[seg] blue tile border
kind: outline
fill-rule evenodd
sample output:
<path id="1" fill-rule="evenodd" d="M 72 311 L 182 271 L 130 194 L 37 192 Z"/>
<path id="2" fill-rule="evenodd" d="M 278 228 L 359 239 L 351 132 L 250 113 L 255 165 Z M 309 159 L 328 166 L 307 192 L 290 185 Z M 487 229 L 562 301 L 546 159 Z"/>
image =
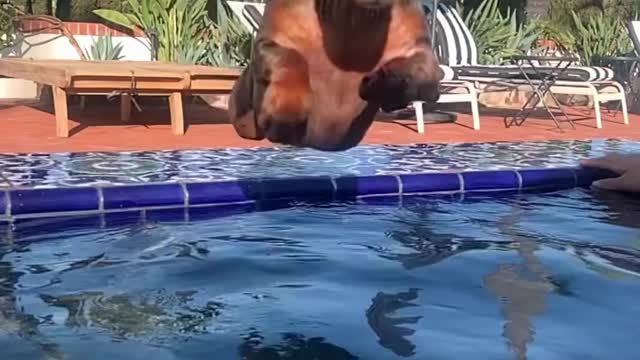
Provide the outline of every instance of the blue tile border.
<path id="1" fill-rule="evenodd" d="M 502 171 L 498 172 L 488 171 L 478 171 L 474 172 L 467 172 L 461 174 L 463 185 L 465 191 L 492 191 L 497 188 L 505 190 L 522 188 L 521 177 L 517 171 Z M 545 172 L 535 171 L 545 178 L 546 171 Z"/>
<path id="2" fill-rule="evenodd" d="M 13 190 L 7 191 L 9 201 L 7 203 L 5 209 L 5 216 L 12 217 L 22 215 L 55 213 L 62 212 L 73 212 L 98 211 L 100 210 L 98 189 L 89 187 L 83 188 L 65 188 L 43 189 L 29 189 Z"/>
<path id="3" fill-rule="evenodd" d="M 532 170 L 522 170 L 518 172 L 520 174 L 522 181 L 522 186 L 526 188 L 534 188 L 539 189 L 543 188 L 562 189 L 571 188 L 577 186 L 578 174 L 570 169 L 550 169 L 543 173 Z"/>
<path id="4" fill-rule="evenodd" d="M 0 219 L 6 218 L 5 217 L 6 215 L 6 211 L 8 207 L 7 195 L 7 191 L 0 191 Z"/>
<path id="5" fill-rule="evenodd" d="M 187 205 L 186 192 L 181 184 L 149 184 L 142 186 L 114 186 L 101 188 L 103 207 L 106 210 L 132 208 L 140 208 L 166 206 Z"/>
<path id="6" fill-rule="evenodd" d="M 190 205 L 203 205 L 218 202 L 234 203 L 248 201 L 247 195 L 251 199 L 259 196 L 261 189 L 261 183 L 258 181 L 228 181 L 186 184 L 186 189 L 189 198 L 188 201 Z"/>
<path id="7" fill-rule="evenodd" d="M 463 190 L 462 177 L 459 173 L 432 173 L 428 174 L 404 175 L 398 176 L 402 185 L 402 189 L 401 193 L 408 195 L 410 194 L 415 195 L 442 192 L 455 192 Z"/>
<path id="8" fill-rule="evenodd" d="M 399 179 L 395 176 L 379 175 L 381 176 L 348 176 L 340 177 L 335 179 L 335 199 L 354 199 L 359 197 L 387 195 L 400 195 L 400 184 Z"/>
<path id="9" fill-rule="evenodd" d="M 400 198 L 404 196 L 471 193 L 476 192 L 506 192 L 536 190 L 550 191 L 588 186 L 595 180 L 616 176 L 611 172 L 580 167 L 570 168 L 556 168 L 478 171 L 371 176 L 313 177 L 295 177 L 284 179 L 263 179 L 215 182 L 142 184 L 136 185 L 5 190 L 0 197 L 0 219 L 8 220 L 65 215 L 84 215 L 143 210 L 151 211 L 175 208 L 223 207 L 231 205 L 253 204 L 255 208 L 263 208 L 268 205 L 262 203 L 269 201 L 283 202 L 314 200 L 314 201 L 357 200 L 385 197 Z"/>
<path id="10" fill-rule="evenodd" d="M 271 179 L 262 181 L 261 192 L 258 198 L 250 198 L 251 195 L 255 196 L 258 194 L 250 194 L 246 200 L 267 200 L 290 199 L 331 199 L 337 191 L 331 177 L 305 177 L 303 178 L 277 179 Z"/>

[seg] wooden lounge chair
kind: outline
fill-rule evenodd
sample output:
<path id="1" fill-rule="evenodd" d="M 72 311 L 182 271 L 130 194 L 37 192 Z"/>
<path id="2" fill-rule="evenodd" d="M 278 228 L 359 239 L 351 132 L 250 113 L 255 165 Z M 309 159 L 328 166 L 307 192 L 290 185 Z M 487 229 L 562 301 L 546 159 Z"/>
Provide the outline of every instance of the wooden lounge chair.
<path id="1" fill-rule="evenodd" d="M 36 60 L 13 58 L 0 59 L 0 76 L 29 80 L 52 87 L 56 121 L 56 134 L 60 137 L 69 137 L 69 124 L 67 102 L 67 95 L 72 94 L 95 93 L 116 93 L 123 97 L 121 104 L 121 118 L 128 119 L 132 104 L 127 97 L 138 94 L 143 95 L 169 96 L 172 131 L 177 135 L 183 135 L 185 130 L 182 96 L 192 94 L 212 94 L 229 93 L 240 74 L 240 69 L 177 64 L 160 62 L 132 61 L 44 60 Z"/>

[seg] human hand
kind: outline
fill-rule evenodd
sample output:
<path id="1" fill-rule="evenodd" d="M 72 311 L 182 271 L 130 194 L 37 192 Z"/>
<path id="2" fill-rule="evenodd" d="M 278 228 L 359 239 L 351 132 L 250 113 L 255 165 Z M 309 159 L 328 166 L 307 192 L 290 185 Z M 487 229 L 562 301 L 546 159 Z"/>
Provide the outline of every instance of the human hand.
<path id="1" fill-rule="evenodd" d="M 581 164 L 585 167 L 599 168 L 611 171 L 619 175 L 618 177 L 604 179 L 593 182 L 592 186 L 600 189 L 633 192 L 640 192 L 640 153 L 630 154 L 622 154 L 616 153 L 597 158 L 583 160 Z"/>

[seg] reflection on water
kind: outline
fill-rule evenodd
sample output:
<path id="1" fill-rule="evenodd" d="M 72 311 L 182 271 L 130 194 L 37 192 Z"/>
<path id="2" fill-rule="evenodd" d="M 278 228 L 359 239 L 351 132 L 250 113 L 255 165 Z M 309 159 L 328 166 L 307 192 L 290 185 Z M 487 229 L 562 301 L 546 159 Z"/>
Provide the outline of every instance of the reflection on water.
<path id="1" fill-rule="evenodd" d="M 282 342 L 276 345 L 263 346 L 264 337 L 257 331 L 253 330 L 246 336 L 239 348 L 239 355 L 242 360 L 299 360 L 297 359 L 355 360 L 359 358 L 340 347 L 327 342 L 325 339 L 320 337 L 308 338 L 301 334 L 295 333 L 288 333 L 282 334 Z"/>
<path id="2" fill-rule="evenodd" d="M 607 358 L 611 348 L 620 349 L 619 359 L 640 359 L 640 348 L 632 340 L 640 310 L 634 305 L 640 295 L 640 220 L 640 201 L 575 190 L 563 193 L 458 202 L 428 199 L 407 200 L 402 208 L 341 204 L 319 207 L 310 206 L 183 224 L 150 223 L 99 230 L 70 230 L 62 234 L 29 235 L 0 245 L 0 344 L 11 344 L 8 349 L 15 359 L 84 359 L 95 353 L 95 359 L 139 359 L 144 352 L 155 353 L 158 359 L 199 359 L 207 357 L 255 360 L 286 359 L 429 359 L 433 358 L 508 359 L 586 357 Z M 37 349 L 37 355 L 20 355 L 27 345 Z"/>
<path id="3" fill-rule="evenodd" d="M 7 261 L 3 261 L 3 257 L 10 251 L 18 253 L 25 251 L 25 247 L 14 244 L 3 238 L 0 242 L 0 339 L 4 336 L 16 336 L 27 340 L 35 345 L 39 348 L 44 359 L 51 360 L 61 360 L 65 358 L 64 353 L 60 350 L 58 345 L 46 336 L 40 333 L 38 326 L 52 322 L 48 317 L 38 318 L 30 314 L 24 312 L 17 304 L 17 297 L 15 290 L 20 278 L 25 273 L 14 270 L 13 264 Z"/>
<path id="4" fill-rule="evenodd" d="M 367 309 L 366 314 L 368 323 L 378 337 L 380 345 L 392 351 L 399 356 L 408 357 L 415 354 L 415 345 L 406 338 L 414 334 L 415 330 L 400 325 L 407 324 L 416 324 L 423 316 L 403 317 L 390 317 L 388 316 L 403 308 L 417 305 L 411 302 L 418 297 L 418 289 L 410 289 L 410 291 L 393 294 L 378 293 L 372 301 L 371 306 Z"/>
<path id="5" fill-rule="evenodd" d="M 75 294 L 71 295 L 53 296 L 42 294 L 41 298 L 48 305 L 66 309 L 69 314 L 64 324 L 69 327 L 97 327 L 109 331 L 114 337 L 122 339 L 153 334 L 171 333 L 188 334 L 200 334 L 207 333 L 207 324 L 219 314 L 224 305 L 211 301 L 201 307 L 191 305 L 195 291 L 186 291 L 170 294 L 160 291 L 154 294 L 146 295 L 133 299 L 125 294 L 108 296 L 101 292 Z M 178 311 L 167 311 L 178 306 Z"/>
<path id="6" fill-rule="evenodd" d="M 503 217 L 497 221 L 497 227 L 504 234 L 510 237 L 517 245 L 517 252 L 521 260 L 521 264 L 503 264 L 493 273 L 489 274 L 484 277 L 485 286 L 500 299 L 504 299 L 501 311 L 506 320 L 503 333 L 518 360 L 527 359 L 527 345 L 534 340 L 534 331 L 531 318 L 536 315 L 541 315 L 544 311 L 546 295 L 555 290 L 554 286 L 548 279 L 548 272 L 536 256 L 539 246 L 538 241 L 518 236 L 515 229 L 522 215 L 522 211 L 514 206 L 513 212 Z"/>
<path id="7" fill-rule="evenodd" d="M 554 291 L 555 287 L 547 278 L 546 270 L 536 257 L 535 252 L 538 248 L 538 242 L 517 236 L 513 228 L 518 223 L 520 211 L 514 207 L 511 214 L 497 219 L 496 227 L 501 234 L 506 236 L 506 244 L 478 241 L 469 236 L 446 233 L 447 229 L 433 227 L 433 221 L 429 221 L 429 216 L 435 214 L 433 206 L 420 206 L 414 209 L 412 215 L 416 215 L 422 220 L 418 221 L 405 216 L 397 221 L 410 225 L 405 230 L 391 232 L 390 236 L 415 252 L 394 257 L 409 269 L 431 265 L 463 252 L 486 249 L 493 245 L 497 249 L 515 248 L 522 261 L 522 265 L 506 264 L 499 265 L 495 272 L 486 275 L 483 279 L 484 286 L 501 300 L 502 313 L 506 320 L 503 333 L 518 360 L 527 358 L 527 344 L 533 341 L 533 328 L 530 317 L 544 313 L 544 299 L 547 294 Z M 367 314 L 376 313 L 375 321 L 369 320 L 370 325 L 382 340 L 381 345 L 391 349 L 398 355 L 407 356 L 414 354 L 415 345 L 403 337 L 414 333 L 414 330 L 394 327 L 396 322 L 416 323 L 421 317 L 393 320 L 383 317 L 387 312 L 391 312 L 402 306 L 407 297 L 414 300 L 418 295 L 414 292 L 394 295 L 379 294 Z M 393 307 L 388 310 L 381 310 L 389 307 Z"/>
<path id="8" fill-rule="evenodd" d="M 414 269 L 432 265 L 462 252 L 486 249 L 493 245 L 490 241 L 484 241 L 462 233 L 451 233 L 449 229 L 438 225 L 438 220 L 433 220 L 441 210 L 436 205 L 427 203 L 411 207 L 409 211 L 396 215 L 394 222 L 403 226 L 398 229 L 388 231 L 387 236 L 400 243 L 408 249 L 413 250 L 409 253 L 389 254 L 380 253 L 382 257 L 399 261 L 406 269 Z"/>

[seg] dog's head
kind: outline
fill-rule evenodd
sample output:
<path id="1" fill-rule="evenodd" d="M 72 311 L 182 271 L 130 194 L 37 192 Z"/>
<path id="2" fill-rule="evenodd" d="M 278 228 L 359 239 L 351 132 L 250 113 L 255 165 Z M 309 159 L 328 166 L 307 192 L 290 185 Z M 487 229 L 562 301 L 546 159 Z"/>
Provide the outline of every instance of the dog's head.
<path id="1" fill-rule="evenodd" d="M 257 62 L 278 56 L 287 51 L 268 41 L 263 44 L 272 44 L 261 48 L 266 55 L 254 58 L 251 66 L 267 69 L 274 88 L 267 93 L 263 84 L 249 70 L 237 86 L 230 108 L 233 121 L 239 136 L 252 139 L 267 139 L 272 142 L 326 150 L 344 150 L 357 145 L 368 130 L 379 108 L 387 111 L 400 108 L 415 100 L 438 101 L 438 83 L 442 75 L 428 39 L 429 32 L 419 0 L 306 0 L 314 4 L 314 12 L 289 6 L 287 0 L 271 0 L 260 34 L 264 39 L 286 39 L 285 43 L 293 44 L 304 43 L 295 50 L 303 56 L 293 56 L 279 62 L 276 69 Z M 310 45 L 313 41 L 321 41 L 327 61 L 320 61 L 307 65 L 309 56 L 304 49 L 319 47 L 317 43 Z M 311 37 L 312 31 L 300 32 L 307 27 L 294 25 L 303 21 L 302 16 L 308 16 L 311 24 L 317 18 L 323 37 Z M 311 72 L 318 74 L 331 74 L 331 81 L 313 81 L 313 93 L 308 95 L 306 82 Z M 286 75 L 286 82 L 277 77 Z"/>
<path id="2" fill-rule="evenodd" d="M 352 0 L 355 4 L 361 6 L 361 7 L 374 8 L 378 8 L 389 7 L 401 2 L 406 2 L 406 0 Z"/>

